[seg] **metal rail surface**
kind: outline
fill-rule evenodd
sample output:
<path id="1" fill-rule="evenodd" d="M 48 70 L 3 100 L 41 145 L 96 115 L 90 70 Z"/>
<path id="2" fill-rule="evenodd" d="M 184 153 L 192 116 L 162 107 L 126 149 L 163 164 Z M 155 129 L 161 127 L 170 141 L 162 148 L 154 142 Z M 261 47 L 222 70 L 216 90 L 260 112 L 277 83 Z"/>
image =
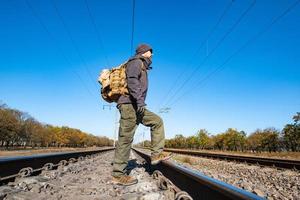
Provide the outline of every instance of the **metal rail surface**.
<path id="1" fill-rule="evenodd" d="M 153 167 L 152 171 L 154 170 L 158 170 L 162 172 L 162 174 L 175 184 L 180 189 L 187 192 L 194 200 L 208 199 L 233 200 L 231 199 L 238 200 L 254 200 L 263 199 L 263 198 L 249 192 L 220 181 L 209 177 L 202 174 L 197 171 L 190 169 L 184 167 L 171 162 L 172 161 L 162 161 L 161 163 Z M 150 161 L 150 156 L 139 149 L 135 149 L 133 150 L 142 157 L 149 163 Z"/>
<path id="2" fill-rule="evenodd" d="M 287 160 L 283 159 L 265 158 L 249 156 L 241 156 L 235 155 L 221 154 L 207 153 L 191 150 L 170 149 L 164 149 L 164 151 L 168 152 L 172 152 L 174 153 L 190 155 L 197 156 L 214 158 L 218 159 L 229 160 L 233 161 L 244 162 L 266 166 L 274 166 L 280 168 L 295 169 L 300 170 L 300 161 L 298 160 Z"/>
<path id="3" fill-rule="evenodd" d="M 109 151 L 115 148 L 105 148 L 103 149 L 88 151 L 73 152 L 55 153 L 43 154 L 28 156 L 22 156 L 12 157 L 0 158 L 0 185 L 18 176 L 27 176 L 33 173 L 39 172 L 44 169 L 51 169 L 60 165 L 65 165 L 69 162 L 73 162 L 78 159 L 82 159 L 86 156 L 88 157 L 94 154 Z"/>

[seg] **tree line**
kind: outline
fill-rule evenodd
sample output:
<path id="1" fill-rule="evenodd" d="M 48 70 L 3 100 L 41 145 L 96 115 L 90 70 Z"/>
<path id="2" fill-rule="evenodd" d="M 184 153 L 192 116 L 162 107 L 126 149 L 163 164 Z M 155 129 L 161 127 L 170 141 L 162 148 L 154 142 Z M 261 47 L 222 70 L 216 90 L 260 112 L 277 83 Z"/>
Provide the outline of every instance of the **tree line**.
<path id="1" fill-rule="evenodd" d="M 78 129 L 72 128 L 65 126 L 60 127 L 42 123 L 38 121 L 26 113 L 18 110 L 9 108 L 6 104 L 0 104 L 0 147 L 12 148 L 19 147 L 78 147 L 101 146 L 112 146 L 113 141 L 106 137 L 101 137 L 86 133 Z"/>
<path id="2" fill-rule="evenodd" d="M 230 128 L 223 133 L 220 133 L 215 135 L 211 135 L 207 130 L 203 129 L 199 130 L 197 134 L 192 136 L 186 137 L 181 134 L 175 135 L 175 137 L 171 139 L 166 140 L 165 145 L 166 148 L 181 148 L 200 149 L 205 150 L 240 151 L 245 151 L 260 152 L 267 151 L 271 152 L 282 151 L 300 151 L 300 111 L 293 118 L 293 123 L 285 125 L 285 126 L 281 131 L 274 128 L 258 129 L 252 133 L 248 135 L 243 131 L 239 131 L 235 129 Z M 148 141 L 145 141 L 137 145 L 141 146 L 150 147 L 152 142 Z"/>

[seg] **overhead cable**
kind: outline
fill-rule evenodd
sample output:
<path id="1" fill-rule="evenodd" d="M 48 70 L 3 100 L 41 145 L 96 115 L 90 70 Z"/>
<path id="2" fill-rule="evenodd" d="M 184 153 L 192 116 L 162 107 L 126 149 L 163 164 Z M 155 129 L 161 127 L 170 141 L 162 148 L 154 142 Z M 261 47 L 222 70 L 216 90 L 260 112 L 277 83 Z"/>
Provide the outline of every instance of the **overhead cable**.
<path id="1" fill-rule="evenodd" d="M 133 3 L 132 8 L 132 21 L 131 36 L 131 46 L 130 53 L 133 54 L 133 49 L 134 35 L 135 21 L 135 0 L 133 0 L 132 5 Z"/>
<path id="2" fill-rule="evenodd" d="M 169 104 L 175 97 L 175 96 L 179 94 L 179 93 L 188 82 L 192 80 L 192 79 L 197 73 L 200 69 L 200 68 L 208 59 L 219 47 L 225 40 L 235 29 L 254 6 L 256 4 L 256 0 L 253 0 L 249 6 L 247 8 L 240 16 L 234 24 L 227 30 L 223 36 L 217 43 L 213 49 L 209 52 L 207 56 L 205 56 L 200 65 L 199 65 L 194 69 L 190 75 L 176 91 L 169 99 L 166 104 Z"/>
<path id="3" fill-rule="evenodd" d="M 106 52 L 104 47 L 102 38 L 99 30 L 96 24 L 95 20 L 93 16 L 90 8 L 88 2 L 88 0 L 84 0 L 85 4 L 86 5 L 89 16 L 90 19 L 93 25 L 94 29 L 95 30 L 98 42 L 100 48 L 103 50 L 107 66 L 111 66 Z"/>
<path id="4" fill-rule="evenodd" d="M 200 84 L 202 84 L 218 72 L 223 70 L 226 66 L 226 64 L 230 61 L 245 48 L 250 45 L 262 35 L 266 32 L 275 24 L 281 19 L 285 16 L 292 10 L 300 3 L 300 0 L 298 0 L 293 3 L 279 15 L 275 17 L 263 28 L 253 36 L 249 39 L 239 48 L 232 54 L 220 65 L 217 68 L 202 79 L 194 86 L 196 87 L 192 87 L 192 89 L 187 91 L 182 95 L 176 99 L 175 99 L 171 105 L 173 105 L 179 101 L 180 99 L 189 93 L 193 90 L 194 92 L 194 90 L 199 88 Z"/>
<path id="5" fill-rule="evenodd" d="M 57 45 L 58 43 L 51 33 L 47 27 L 36 12 L 28 0 L 24 0 L 31 11 L 33 15 L 38 21 L 48 35 L 51 40 L 52 40 L 56 47 L 58 51 L 64 59 L 70 66 L 72 65 L 70 61 L 68 60 L 67 56 L 63 53 L 62 48 L 58 45 Z M 73 70 L 72 71 L 76 77 L 80 79 L 80 81 L 86 90 L 91 96 L 96 98 L 96 95 L 92 93 L 83 80 L 78 73 Z"/>
<path id="6" fill-rule="evenodd" d="M 219 25 L 225 17 L 231 7 L 232 7 L 234 0 L 230 0 L 230 1 L 226 6 L 222 13 L 215 24 L 214 25 L 210 30 L 205 38 L 200 44 L 200 45 L 195 52 L 189 61 L 187 67 L 188 68 L 191 66 L 192 62 L 202 48 L 207 42 L 213 34 L 218 27 Z M 176 87 L 178 82 L 183 76 L 187 71 L 186 69 L 183 69 L 179 74 L 171 86 L 168 91 L 164 96 L 160 102 L 158 109 L 160 109 L 161 105 L 163 105 L 166 100 Z"/>
<path id="7" fill-rule="evenodd" d="M 71 33 L 66 24 L 66 23 L 57 6 L 55 0 L 53 0 L 51 1 L 55 11 L 59 18 L 62 23 L 63 26 L 66 31 L 68 36 L 74 47 L 79 57 L 83 63 L 89 77 L 95 87 L 97 91 L 98 89 L 96 82 L 93 77 L 92 74 L 89 69 L 87 64 L 80 51 Z"/>

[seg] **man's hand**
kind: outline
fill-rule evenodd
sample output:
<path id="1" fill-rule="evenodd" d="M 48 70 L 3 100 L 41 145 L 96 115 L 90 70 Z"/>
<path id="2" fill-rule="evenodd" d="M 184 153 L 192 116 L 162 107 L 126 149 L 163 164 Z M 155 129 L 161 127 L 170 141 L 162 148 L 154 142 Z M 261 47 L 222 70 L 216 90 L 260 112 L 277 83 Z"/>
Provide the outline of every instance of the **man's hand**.
<path id="1" fill-rule="evenodd" d="M 143 114 L 145 110 L 145 106 L 139 106 L 137 109 L 137 113 L 139 114 Z"/>

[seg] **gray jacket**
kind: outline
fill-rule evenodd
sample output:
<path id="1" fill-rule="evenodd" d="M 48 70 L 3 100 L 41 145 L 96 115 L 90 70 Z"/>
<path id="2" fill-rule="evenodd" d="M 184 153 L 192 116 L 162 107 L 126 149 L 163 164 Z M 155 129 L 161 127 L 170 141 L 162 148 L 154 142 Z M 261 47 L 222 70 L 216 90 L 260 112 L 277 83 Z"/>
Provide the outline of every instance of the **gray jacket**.
<path id="1" fill-rule="evenodd" d="M 123 104 L 132 104 L 137 107 L 144 106 L 146 105 L 145 102 L 146 97 L 148 88 L 148 83 L 147 70 L 151 69 L 150 67 L 151 63 L 151 59 L 143 57 L 139 55 L 137 55 L 131 58 L 130 58 L 126 66 L 126 74 L 128 87 L 129 95 L 123 95 L 119 98 L 117 103 L 118 105 Z"/>

